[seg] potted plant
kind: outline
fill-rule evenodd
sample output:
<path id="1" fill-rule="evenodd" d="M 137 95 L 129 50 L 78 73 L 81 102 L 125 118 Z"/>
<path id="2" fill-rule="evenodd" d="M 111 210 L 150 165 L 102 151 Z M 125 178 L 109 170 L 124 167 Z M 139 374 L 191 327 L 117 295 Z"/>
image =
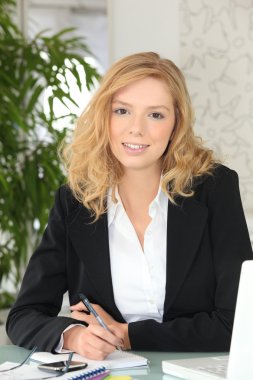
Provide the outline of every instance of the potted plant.
<path id="1" fill-rule="evenodd" d="M 10 11 L 15 9 L 15 0 L 1 0 L 0 7 L 0 156 L 0 288 L 6 278 L 17 288 L 22 274 L 22 270 L 26 265 L 28 254 L 38 242 L 45 227 L 56 188 L 66 180 L 57 155 L 58 144 L 65 138 L 68 129 L 76 116 L 69 110 L 66 115 L 66 127 L 59 130 L 55 126 L 59 118 L 54 112 L 54 104 L 57 100 L 68 108 L 71 103 L 76 104 L 75 100 L 71 94 L 68 76 L 70 70 L 80 90 L 85 85 L 89 90 L 99 76 L 97 70 L 88 63 L 83 57 L 91 54 L 81 38 L 73 36 L 70 29 L 64 30 L 56 34 L 49 36 L 42 32 L 30 40 L 26 39 L 14 23 Z M 10 293 L 1 289 L 0 294 L 0 309 L 9 305 L 13 301 Z M 45 106 L 41 100 L 44 93 L 49 87 L 52 92 L 46 101 L 49 112 L 45 112 Z M 84 69 L 86 79 L 83 84 L 78 66 Z"/>

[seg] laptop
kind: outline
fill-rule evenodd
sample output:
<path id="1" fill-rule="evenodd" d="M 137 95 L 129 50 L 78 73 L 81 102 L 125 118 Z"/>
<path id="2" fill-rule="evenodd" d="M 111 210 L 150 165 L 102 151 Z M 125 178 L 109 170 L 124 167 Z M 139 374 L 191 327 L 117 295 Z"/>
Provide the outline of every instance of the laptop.
<path id="1" fill-rule="evenodd" d="M 168 360 L 162 361 L 162 366 L 163 372 L 183 379 L 192 380 L 243 380 L 253 380 L 253 260 L 248 260 L 243 262 L 241 271 L 234 322 L 229 356 L 221 355 L 197 358 L 186 359 Z"/>

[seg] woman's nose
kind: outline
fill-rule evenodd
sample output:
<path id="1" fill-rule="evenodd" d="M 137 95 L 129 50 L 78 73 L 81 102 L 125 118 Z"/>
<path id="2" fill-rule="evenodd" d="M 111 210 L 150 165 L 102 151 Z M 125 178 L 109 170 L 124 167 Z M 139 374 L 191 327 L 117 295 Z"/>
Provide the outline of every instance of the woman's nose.
<path id="1" fill-rule="evenodd" d="M 145 131 L 145 121 L 143 117 L 141 116 L 134 116 L 131 121 L 130 130 L 129 128 L 129 133 L 133 135 L 143 135 Z"/>

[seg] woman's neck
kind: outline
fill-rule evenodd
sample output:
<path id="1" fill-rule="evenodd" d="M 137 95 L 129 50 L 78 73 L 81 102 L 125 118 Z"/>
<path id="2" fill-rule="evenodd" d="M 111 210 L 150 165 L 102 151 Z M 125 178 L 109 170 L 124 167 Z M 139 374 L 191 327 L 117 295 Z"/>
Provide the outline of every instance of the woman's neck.
<path id="1" fill-rule="evenodd" d="M 159 189 L 161 173 L 157 171 L 153 173 L 147 172 L 129 171 L 124 174 L 118 187 L 120 196 L 124 206 L 126 210 L 131 209 L 138 207 L 142 208 L 143 207 L 148 208 L 149 205 L 155 197 Z"/>

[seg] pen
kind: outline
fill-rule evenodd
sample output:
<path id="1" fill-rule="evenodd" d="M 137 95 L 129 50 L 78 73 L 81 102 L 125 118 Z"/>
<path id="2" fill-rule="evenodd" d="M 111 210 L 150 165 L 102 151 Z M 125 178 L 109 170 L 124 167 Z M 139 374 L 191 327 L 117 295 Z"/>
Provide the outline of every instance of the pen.
<path id="1" fill-rule="evenodd" d="M 88 310 L 97 320 L 100 325 L 107 330 L 107 331 L 112 333 L 111 331 L 106 324 L 93 307 L 86 296 L 82 293 L 79 293 L 79 296 L 81 300 Z M 123 350 L 118 346 L 116 346 L 117 349 L 121 351 Z"/>

